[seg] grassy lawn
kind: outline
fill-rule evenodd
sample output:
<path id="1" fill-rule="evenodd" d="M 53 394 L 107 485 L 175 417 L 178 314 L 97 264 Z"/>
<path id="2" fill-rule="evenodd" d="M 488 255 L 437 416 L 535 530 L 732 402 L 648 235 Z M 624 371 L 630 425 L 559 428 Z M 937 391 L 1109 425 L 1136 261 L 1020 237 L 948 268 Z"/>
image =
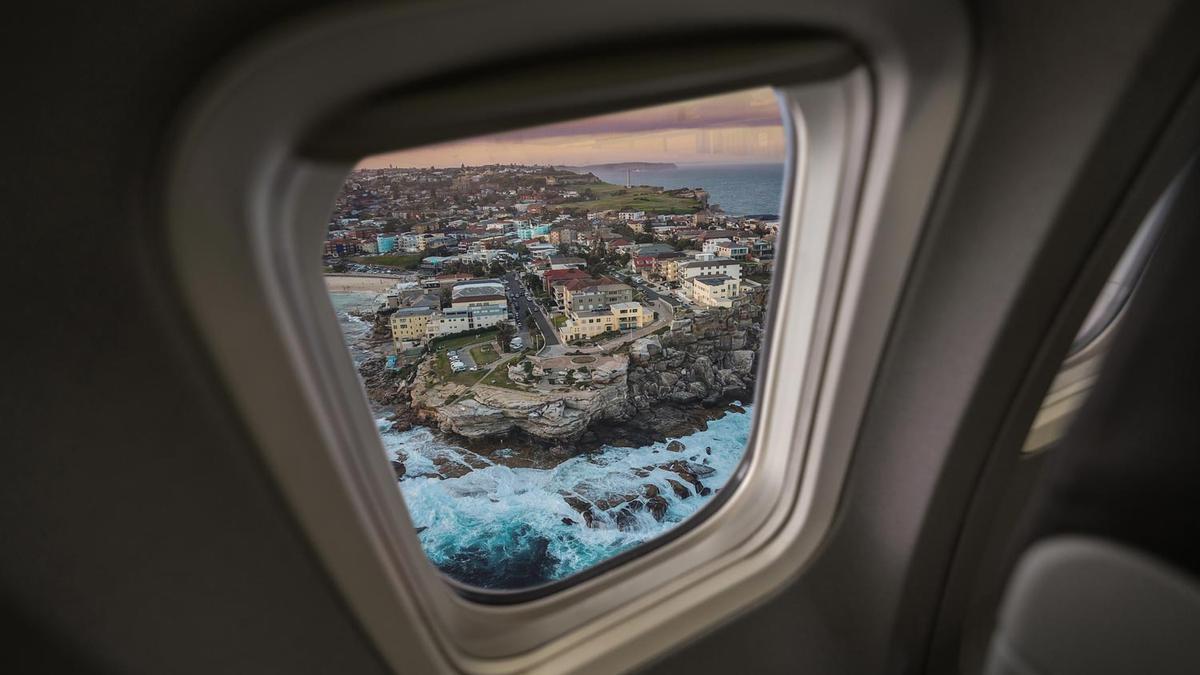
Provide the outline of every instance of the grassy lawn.
<path id="1" fill-rule="evenodd" d="M 651 214 L 689 214 L 700 210 L 700 204 L 696 200 L 663 194 L 652 188 L 635 186 L 627 189 L 623 186 L 605 183 L 587 185 L 594 195 L 595 199 L 560 204 L 555 207 L 574 209 L 586 209 L 590 211 L 612 210 L 625 211 L 644 211 Z"/>
<path id="2" fill-rule="evenodd" d="M 477 347 L 471 348 L 470 353 L 473 359 L 477 365 L 482 366 L 493 363 L 501 357 L 490 343 Z"/>
<path id="3" fill-rule="evenodd" d="M 470 335 L 441 338 L 434 341 L 433 348 L 437 350 L 457 350 L 470 345 L 485 342 L 489 342 L 496 339 L 496 330 L 492 329 L 475 335 Z"/>
<path id="4" fill-rule="evenodd" d="M 424 256 L 420 254 L 383 254 L 385 255 L 367 256 L 356 256 L 351 258 L 352 261 L 364 264 L 392 267 L 400 269 L 411 270 L 418 268 Z"/>
<path id="5" fill-rule="evenodd" d="M 495 368 L 490 375 L 483 380 L 483 384 L 493 386 L 512 389 L 519 391 L 526 391 L 526 388 L 512 381 L 508 374 L 508 365 L 513 365 L 513 361 L 508 364 Z"/>
<path id="6" fill-rule="evenodd" d="M 564 315 L 560 314 L 552 317 L 551 321 L 555 327 L 561 329 L 566 322 L 568 318 Z"/>

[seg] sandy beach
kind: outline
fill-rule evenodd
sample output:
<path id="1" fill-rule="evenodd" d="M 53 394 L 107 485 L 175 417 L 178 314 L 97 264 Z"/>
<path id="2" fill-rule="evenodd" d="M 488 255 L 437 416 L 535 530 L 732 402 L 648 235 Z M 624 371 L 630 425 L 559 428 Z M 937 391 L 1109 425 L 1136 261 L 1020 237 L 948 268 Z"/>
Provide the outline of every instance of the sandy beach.
<path id="1" fill-rule="evenodd" d="M 384 292 L 404 279 L 398 276 L 341 274 L 324 274 L 327 287 L 330 292 Z"/>

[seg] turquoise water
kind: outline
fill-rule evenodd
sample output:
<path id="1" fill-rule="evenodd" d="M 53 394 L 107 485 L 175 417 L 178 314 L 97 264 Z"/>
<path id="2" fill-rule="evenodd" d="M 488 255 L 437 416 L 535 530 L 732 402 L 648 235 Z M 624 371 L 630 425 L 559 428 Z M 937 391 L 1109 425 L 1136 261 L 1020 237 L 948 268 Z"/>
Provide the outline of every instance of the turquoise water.
<path id="1" fill-rule="evenodd" d="M 406 474 L 398 483 L 429 559 L 447 575 L 479 588 L 520 589 L 566 577 L 668 532 L 708 502 L 733 475 L 746 447 L 753 416 L 752 406 L 742 412 L 729 412 L 700 431 L 679 438 L 686 448 L 679 452 L 667 450 L 667 442 L 636 448 L 603 447 L 599 452 L 572 458 L 551 469 L 511 468 L 463 448 L 436 431 L 422 427 L 396 432 L 384 418 L 377 421 L 388 460 L 404 461 Z M 356 364 L 368 354 L 355 345 L 369 330 L 369 324 L 349 314 L 350 310 L 372 310 L 376 296 L 371 293 L 331 293 L 332 301 Z M 666 510 L 659 522 L 644 505 L 648 485 L 666 501 Z M 683 461 L 705 489 L 701 490 L 662 465 Z M 591 528 L 564 497 L 589 506 L 594 519 Z M 437 467 L 449 463 L 459 469 L 460 477 L 441 478 Z M 628 498 L 637 498 L 641 510 L 624 510 Z M 500 446 L 492 455 L 502 457 L 513 452 Z"/>
<path id="2" fill-rule="evenodd" d="M 780 211 L 784 163 L 765 164 L 681 165 L 674 169 L 654 169 L 631 172 L 630 177 L 632 184 L 657 186 L 669 189 L 686 187 L 703 188 L 710 193 L 710 203 L 719 204 L 725 213 L 732 215 L 778 215 Z M 592 170 L 594 174 L 606 182 L 624 185 L 626 180 L 626 172 L 622 170 Z"/>
<path id="3" fill-rule="evenodd" d="M 466 450 L 425 427 L 395 433 L 381 420 L 381 435 L 389 459 L 403 459 L 407 472 L 399 485 L 427 555 L 443 572 L 469 585 L 486 588 L 524 588 L 569 576 L 669 531 L 712 499 L 734 473 L 746 448 L 753 414 L 751 407 L 744 412 L 731 412 L 708 424 L 707 429 L 679 438 L 686 450 L 669 451 L 665 442 L 638 448 L 605 447 L 598 453 L 572 458 L 551 469 L 508 468 Z M 654 486 L 669 505 L 661 523 L 646 510 L 625 513 L 620 527 L 617 520 L 627 496 L 644 495 L 648 485 Z M 685 461 L 710 493 L 704 495 L 662 464 Z M 447 462 L 469 466 L 481 466 L 458 478 L 439 479 L 436 467 Z M 583 516 L 565 501 L 564 495 L 590 505 L 595 518 L 592 528 L 585 525 Z M 619 502 L 605 509 L 605 502 Z"/>

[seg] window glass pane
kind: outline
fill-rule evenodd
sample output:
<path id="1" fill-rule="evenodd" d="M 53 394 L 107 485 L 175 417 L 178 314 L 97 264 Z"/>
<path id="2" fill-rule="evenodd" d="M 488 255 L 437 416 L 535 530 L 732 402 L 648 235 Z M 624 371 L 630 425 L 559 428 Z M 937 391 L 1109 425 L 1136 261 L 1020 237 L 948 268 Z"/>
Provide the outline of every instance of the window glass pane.
<path id="1" fill-rule="evenodd" d="M 1172 200 L 1173 191 L 1168 189 L 1143 221 L 1105 283 L 1076 336 L 1069 352 L 1044 399 L 1024 444 L 1022 451 L 1028 453 L 1050 447 L 1062 437 L 1090 392 L 1107 352 L 1107 346 L 1100 339 L 1121 315 L 1147 265 L 1161 229 L 1165 214 Z"/>
<path id="2" fill-rule="evenodd" d="M 324 249 L 327 283 L 351 353 L 367 391 L 389 459 L 429 559 L 448 575 L 471 586 L 496 589 L 526 588 L 565 578 L 670 531 L 718 495 L 742 459 L 751 427 L 756 374 L 778 229 L 786 144 L 777 99 L 771 89 L 758 89 L 371 157 L 349 176 L 332 213 Z"/>

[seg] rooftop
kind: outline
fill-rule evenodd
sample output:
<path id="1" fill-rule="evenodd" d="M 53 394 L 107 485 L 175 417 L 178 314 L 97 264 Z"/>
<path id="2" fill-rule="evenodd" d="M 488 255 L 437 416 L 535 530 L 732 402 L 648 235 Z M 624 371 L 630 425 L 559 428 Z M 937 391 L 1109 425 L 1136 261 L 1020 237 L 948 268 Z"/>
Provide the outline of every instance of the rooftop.
<path id="1" fill-rule="evenodd" d="M 711 266 L 738 264 L 738 262 L 730 258 L 718 257 L 707 260 L 697 260 L 682 264 L 684 268 L 695 268 Z"/>

